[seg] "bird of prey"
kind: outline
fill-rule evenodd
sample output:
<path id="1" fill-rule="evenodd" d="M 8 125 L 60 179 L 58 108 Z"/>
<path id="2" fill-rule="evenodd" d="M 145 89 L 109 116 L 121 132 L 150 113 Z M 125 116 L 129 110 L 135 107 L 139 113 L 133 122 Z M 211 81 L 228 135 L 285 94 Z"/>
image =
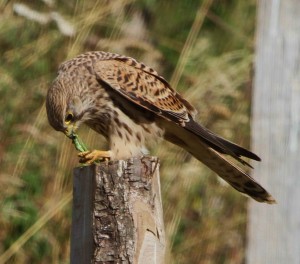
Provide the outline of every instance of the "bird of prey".
<path id="1" fill-rule="evenodd" d="M 100 158 L 119 159 L 125 159 L 144 155 L 146 143 L 163 138 L 183 148 L 211 169 L 238 191 L 247 195 L 260 202 L 275 203 L 274 198 L 258 183 L 235 164 L 224 157 L 229 155 L 244 165 L 250 165 L 241 158 L 246 157 L 257 161 L 261 159 L 252 152 L 217 135 L 194 120 L 196 112 L 194 107 L 170 86 L 170 84 L 153 69 L 129 57 L 101 51 L 95 51 L 82 54 L 61 64 L 58 71 L 58 75 L 48 90 L 46 102 L 47 114 L 49 122 L 54 129 L 63 132 L 71 139 L 79 126 L 84 123 L 107 139 L 109 144 L 109 151 L 94 150 L 79 153 L 81 161 L 91 163 Z"/>

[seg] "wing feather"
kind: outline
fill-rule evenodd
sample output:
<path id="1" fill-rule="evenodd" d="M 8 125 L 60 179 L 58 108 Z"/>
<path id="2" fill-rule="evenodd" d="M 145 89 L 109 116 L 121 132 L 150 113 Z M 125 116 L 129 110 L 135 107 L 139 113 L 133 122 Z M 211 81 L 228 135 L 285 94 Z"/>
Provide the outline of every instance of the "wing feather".
<path id="1" fill-rule="evenodd" d="M 115 60 L 108 60 L 95 62 L 93 67 L 99 81 L 103 81 L 108 85 L 133 102 L 167 119 L 175 122 L 178 124 L 182 124 L 189 121 L 191 117 L 195 115 L 196 110 L 174 90 L 170 87 L 168 83 L 153 70 L 151 72 L 147 66 L 141 67 L 135 62 L 132 66 L 123 61 L 114 59 Z"/>

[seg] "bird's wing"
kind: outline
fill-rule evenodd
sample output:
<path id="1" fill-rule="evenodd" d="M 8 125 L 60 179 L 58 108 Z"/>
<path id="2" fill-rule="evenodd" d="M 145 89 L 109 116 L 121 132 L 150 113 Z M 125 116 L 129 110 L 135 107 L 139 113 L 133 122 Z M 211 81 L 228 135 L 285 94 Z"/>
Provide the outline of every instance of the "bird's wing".
<path id="1" fill-rule="evenodd" d="M 99 81 L 105 82 L 108 85 L 133 102 L 167 119 L 179 124 L 189 121 L 191 116 L 195 116 L 196 110 L 174 90 L 170 86 L 167 82 L 152 69 L 130 58 L 123 58 L 99 61 L 94 64 L 94 69 Z"/>
<path id="2" fill-rule="evenodd" d="M 102 85 L 106 85 L 119 93 L 134 103 L 150 111 L 155 113 L 165 119 L 174 122 L 178 125 L 190 131 L 198 136 L 210 147 L 221 153 L 230 155 L 243 164 L 250 165 L 240 158 L 241 156 L 248 157 L 255 160 L 261 160 L 258 156 L 251 152 L 231 142 L 220 137 L 193 120 L 196 110 L 172 88 L 164 78 L 158 75 L 156 71 L 131 58 L 120 56 L 112 59 L 96 60 L 93 64 L 93 69 L 97 77 L 98 82 Z"/>

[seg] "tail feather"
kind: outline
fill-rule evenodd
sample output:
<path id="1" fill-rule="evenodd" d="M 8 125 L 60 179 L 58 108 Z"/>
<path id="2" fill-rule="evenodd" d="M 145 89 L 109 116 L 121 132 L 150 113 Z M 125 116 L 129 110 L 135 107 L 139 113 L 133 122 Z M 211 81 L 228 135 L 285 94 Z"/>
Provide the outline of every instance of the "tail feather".
<path id="1" fill-rule="evenodd" d="M 231 162 L 222 156 L 214 150 L 209 148 L 207 150 L 207 157 L 203 158 L 201 153 L 199 157 L 199 151 L 195 151 L 192 147 L 192 149 L 187 149 L 191 154 L 215 172 L 224 180 L 228 183 L 234 188 L 240 192 L 246 194 L 254 199 L 259 202 L 264 202 L 272 204 L 276 202 L 274 198 L 270 195 L 266 189 L 265 189 L 249 175 L 241 170 L 241 169 Z"/>
<path id="2" fill-rule="evenodd" d="M 165 134 L 165 138 L 169 141 L 183 148 L 216 173 L 234 188 L 240 192 L 249 196 L 259 202 L 276 203 L 275 199 L 258 183 L 249 175 L 241 170 L 240 168 L 225 158 L 219 153 L 224 153 L 229 154 L 235 158 L 238 154 L 232 155 L 230 154 L 242 148 L 230 142 L 229 143 L 218 140 L 217 142 L 213 141 L 213 136 L 219 138 L 218 136 L 214 135 L 206 136 L 208 135 L 201 136 L 197 135 L 184 127 L 182 127 L 169 123 L 165 125 L 166 130 Z M 229 148 L 233 145 L 233 149 Z M 221 149 L 223 151 L 217 151 Z"/>
<path id="3" fill-rule="evenodd" d="M 255 160 L 259 161 L 261 160 L 257 155 L 246 149 L 217 135 L 211 131 L 199 124 L 193 120 L 191 120 L 191 121 L 185 124 L 185 128 L 191 132 L 198 136 L 209 146 L 220 153 L 230 155 L 243 164 L 251 167 L 252 166 L 247 163 L 239 157 L 246 157 Z"/>

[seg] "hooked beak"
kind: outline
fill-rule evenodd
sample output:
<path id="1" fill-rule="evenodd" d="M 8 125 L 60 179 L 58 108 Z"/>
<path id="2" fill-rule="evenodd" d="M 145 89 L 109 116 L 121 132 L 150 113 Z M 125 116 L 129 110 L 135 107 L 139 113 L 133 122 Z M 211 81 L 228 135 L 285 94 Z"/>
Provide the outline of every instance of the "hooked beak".
<path id="1" fill-rule="evenodd" d="M 73 138 L 77 135 L 76 134 L 75 132 L 76 132 L 78 128 L 78 124 L 75 122 L 71 122 L 73 123 L 67 124 L 65 126 L 65 130 L 63 130 L 64 133 L 68 138 L 73 139 L 75 139 Z"/>
<path id="2" fill-rule="evenodd" d="M 71 139 L 75 138 L 74 137 L 74 134 L 73 127 L 68 127 L 63 131 L 66 136 Z"/>

